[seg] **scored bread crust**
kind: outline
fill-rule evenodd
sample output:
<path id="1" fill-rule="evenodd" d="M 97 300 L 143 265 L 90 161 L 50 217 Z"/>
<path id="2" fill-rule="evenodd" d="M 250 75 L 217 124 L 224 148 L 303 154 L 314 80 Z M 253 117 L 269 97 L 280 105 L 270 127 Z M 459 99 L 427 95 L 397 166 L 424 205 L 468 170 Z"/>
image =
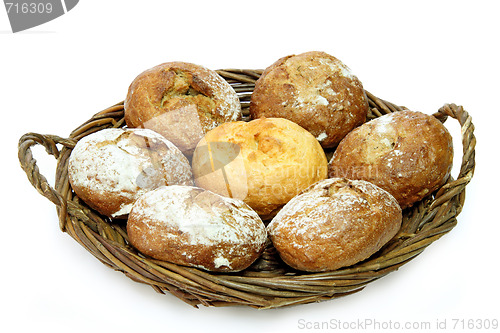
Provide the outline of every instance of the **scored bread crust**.
<path id="1" fill-rule="evenodd" d="M 349 180 L 341 178 L 330 178 L 314 184 L 293 199 L 276 215 L 267 228 L 270 237 L 277 251 L 284 262 L 295 269 L 312 272 L 329 271 L 352 265 L 369 257 L 395 236 L 400 227 L 402 219 L 402 211 L 396 200 L 386 191 L 368 182 L 359 180 Z"/>
<path id="2" fill-rule="evenodd" d="M 126 124 L 130 127 L 149 128 L 163 135 L 173 143 L 187 155 L 191 155 L 196 145 L 206 132 L 224 122 L 241 120 L 242 114 L 238 96 L 232 87 L 214 71 L 199 65 L 183 62 L 168 62 L 156 66 L 143 72 L 136 77 L 129 87 L 128 93 L 124 102 Z"/>
<path id="3" fill-rule="evenodd" d="M 321 144 L 325 148 L 335 147 L 346 134 L 354 128 L 365 122 L 368 109 L 368 102 L 365 92 L 359 79 L 351 73 L 349 68 L 336 58 L 324 52 L 313 51 L 296 55 L 292 55 L 281 58 L 267 68 L 257 81 L 252 96 L 249 110 L 252 118 L 267 117 L 286 118 L 298 124 L 310 132 Z"/>
<path id="4" fill-rule="evenodd" d="M 411 206 L 436 190 L 446 182 L 450 175 L 453 158 L 453 143 L 452 138 L 445 126 L 434 117 L 420 112 L 406 110 L 385 115 L 368 122 L 357 128 L 347 135 L 337 148 L 329 163 L 329 177 L 342 177 L 367 180 L 388 191 L 397 199 L 403 209 Z"/>

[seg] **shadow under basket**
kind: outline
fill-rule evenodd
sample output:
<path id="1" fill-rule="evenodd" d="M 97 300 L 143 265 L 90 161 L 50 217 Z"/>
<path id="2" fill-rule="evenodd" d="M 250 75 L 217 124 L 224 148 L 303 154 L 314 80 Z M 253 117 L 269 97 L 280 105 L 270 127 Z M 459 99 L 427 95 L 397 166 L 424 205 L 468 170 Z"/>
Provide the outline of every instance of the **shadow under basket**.
<path id="1" fill-rule="evenodd" d="M 455 227 L 465 199 L 465 188 L 472 178 L 474 170 L 475 145 L 474 128 L 469 115 L 462 107 L 451 104 L 444 105 L 433 115 L 443 123 L 450 116 L 461 124 L 463 154 L 460 171 L 457 180 L 450 178 L 445 185 L 412 207 L 403 211 L 403 221 L 399 233 L 379 251 L 368 259 L 355 265 L 330 272 L 308 273 L 293 270 L 282 262 L 269 240 L 263 255 L 250 267 L 239 273 L 211 273 L 196 268 L 186 267 L 153 259 L 141 254 L 129 244 L 124 221 L 114 221 L 97 213 L 84 204 L 73 192 L 68 180 L 67 164 L 71 152 L 77 141 L 85 136 L 105 128 L 125 126 L 123 103 L 119 103 L 96 114 L 89 120 L 74 130 L 68 138 L 32 133 L 25 134 L 19 141 L 18 153 L 21 166 L 26 173 L 31 184 L 44 196 L 56 205 L 61 230 L 68 234 L 104 264 L 124 274 L 135 281 L 147 284 L 160 293 L 170 293 L 191 305 L 220 306 L 242 305 L 258 308 L 274 308 L 321 301 L 347 295 L 362 290 L 367 284 L 395 271 L 421 253 L 425 248 Z M 240 98 L 245 120 L 249 120 L 248 107 L 255 82 L 263 70 L 226 69 L 216 71 L 231 84 Z M 51 186 L 40 172 L 33 157 L 31 148 L 37 144 L 45 146 L 46 152 L 57 159 L 55 186 Z M 396 112 L 406 109 L 378 98 L 367 92 L 370 107 L 368 121 L 391 112 Z"/>

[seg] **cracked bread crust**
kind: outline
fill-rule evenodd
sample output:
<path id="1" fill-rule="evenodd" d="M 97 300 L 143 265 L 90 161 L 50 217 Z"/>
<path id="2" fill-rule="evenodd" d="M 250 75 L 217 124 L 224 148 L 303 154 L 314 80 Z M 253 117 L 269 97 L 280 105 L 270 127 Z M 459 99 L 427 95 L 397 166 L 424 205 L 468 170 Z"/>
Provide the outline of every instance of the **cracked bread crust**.
<path id="1" fill-rule="evenodd" d="M 256 260 L 263 251 L 267 236 L 265 227 L 261 219 L 250 207 L 239 200 L 224 197 L 197 187 L 175 185 L 160 188 L 149 192 L 137 200 L 132 209 L 127 225 L 127 231 L 131 244 L 142 253 L 157 259 L 172 262 L 177 264 L 201 268 L 209 271 L 228 272 L 240 271 L 246 268 Z"/>
<path id="2" fill-rule="evenodd" d="M 125 101 L 125 120 L 128 126 L 151 129 L 163 135 L 188 156 L 192 155 L 196 145 L 206 132 L 224 122 L 241 120 L 242 114 L 238 96 L 232 87 L 214 71 L 198 65 L 182 62 L 169 62 L 154 67 L 145 71 L 136 77 L 130 86 Z"/>
<path id="3" fill-rule="evenodd" d="M 161 186 L 176 184 L 185 185 L 193 185 L 192 172 L 189 162 L 180 150 L 162 136 L 157 133 L 147 129 L 132 129 L 112 128 L 99 131 L 82 138 L 73 149 L 68 162 L 68 174 L 70 183 L 77 196 L 101 214 L 115 218 L 125 218 L 137 198 L 148 191 Z"/>
<path id="4" fill-rule="evenodd" d="M 193 172 L 197 186 L 207 189 L 219 194 L 241 199 L 256 211 L 264 219 L 269 219 L 274 216 L 281 207 L 302 190 L 317 181 L 325 179 L 327 175 L 327 162 L 325 154 L 317 140 L 307 131 L 293 122 L 280 118 L 261 118 L 247 122 L 237 122 L 225 123 L 207 133 L 198 145 L 193 156 Z M 226 158 L 233 154 L 233 159 Z"/>
<path id="5" fill-rule="evenodd" d="M 310 132 L 321 144 L 325 148 L 335 147 L 348 132 L 365 122 L 368 109 L 368 101 L 361 83 L 341 61 L 324 52 L 313 51 L 297 55 L 292 55 L 281 58 L 265 70 L 257 82 L 251 98 L 250 111 L 252 118 L 267 117 L 286 118 L 298 124 Z"/>
<path id="6" fill-rule="evenodd" d="M 396 200 L 386 191 L 368 182 L 360 180 L 351 180 L 340 178 L 330 178 L 314 184 L 292 199 L 276 216 L 267 227 L 268 233 L 277 251 L 285 263 L 298 270 L 314 272 L 329 271 L 352 265 L 369 257 L 395 236 L 400 228 L 402 220 L 402 211 Z"/>
<path id="7" fill-rule="evenodd" d="M 337 148 L 329 163 L 329 177 L 344 177 L 352 179 L 362 179 L 370 182 L 388 191 L 397 199 L 403 209 L 411 206 L 436 190 L 446 182 L 450 175 L 453 157 L 453 143 L 452 138 L 445 126 L 434 117 L 420 112 L 406 110 L 385 115 L 368 122 L 357 128 L 347 135 Z"/>

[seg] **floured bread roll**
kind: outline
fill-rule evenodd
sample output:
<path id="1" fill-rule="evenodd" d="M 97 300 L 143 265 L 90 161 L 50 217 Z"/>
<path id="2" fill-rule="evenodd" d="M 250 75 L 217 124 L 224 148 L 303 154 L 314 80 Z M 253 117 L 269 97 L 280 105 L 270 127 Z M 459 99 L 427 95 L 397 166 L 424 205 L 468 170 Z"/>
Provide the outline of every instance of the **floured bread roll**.
<path id="1" fill-rule="evenodd" d="M 336 58 L 324 52 L 313 51 L 297 55 L 293 55 L 281 58 L 265 70 L 257 82 L 251 98 L 250 113 L 253 119 L 261 117 L 269 117 L 286 118 L 298 124 L 310 132 L 326 148 L 336 146 L 344 136 L 354 128 L 365 122 L 368 109 L 368 101 L 361 83 L 357 77 L 353 75 L 349 68 Z"/>
<path id="2" fill-rule="evenodd" d="M 352 265 L 369 257 L 376 252 L 398 232 L 402 221 L 402 214 L 401 209 L 396 200 L 386 191 L 366 181 L 331 178 L 314 184 L 302 193 L 291 200 L 275 217 L 267 228 L 271 239 L 282 260 L 295 269 L 314 272 L 335 270 L 342 267 Z"/>
<path id="3" fill-rule="evenodd" d="M 193 185 L 192 173 L 191 168 L 187 159 L 180 150 L 162 136 L 150 130 L 144 129 L 128 129 L 114 128 L 99 131 L 82 138 L 73 149 L 68 162 L 68 174 L 71 185 L 78 197 L 102 214 L 120 219 L 127 215 L 136 199 L 145 192 L 160 186 L 175 184 L 186 185 Z"/>
<path id="4" fill-rule="evenodd" d="M 258 257 L 263 250 L 267 235 L 264 224 L 256 213 L 242 201 L 224 197 L 200 188 L 185 186 L 167 186 L 147 193 L 137 200 L 131 211 L 127 224 L 127 231 L 131 244 L 141 252 L 156 259 L 172 262 L 177 264 L 198 267 L 206 270 L 223 272 L 238 271 L 245 269 Z"/>
<path id="5" fill-rule="evenodd" d="M 138 75 L 130 85 L 124 104 L 125 112 L 125 120 L 128 126 L 151 129 L 163 135 L 187 155 L 191 156 L 196 145 L 206 132 L 225 122 L 241 120 L 242 116 L 240 103 L 235 91 L 225 80 L 214 71 L 198 65 L 182 62 L 169 62 L 154 67 Z"/>
<path id="6" fill-rule="evenodd" d="M 382 116 L 362 125 L 348 134 L 338 147 L 329 163 L 329 173 L 331 177 L 344 177 L 352 179 L 362 179 L 373 183 L 392 194 L 403 208 L 411 206 L 436 190 L 445 183 L 451 172 L 453 156 L 453 145 L 452 138 L 445 126 L 433 116 L 413 111 L 401 111 Z"/>
<path id="7" fill-rule="evenodd" d="M 327 175 L 327 162 L 325 154 L 319 143 L 311 134 L 295 123 L 281 118 L 261 118 L 247 122 L 233 122 L 223 124 L 207 133 L 198 145 L 193 156 L 193 172 L 197 186 L 204 188 L 225 196 L 241 199 L 256 211 L 263 219 L 267 219 L 275 215 L 278 210 L 299 192 L 317 181 L 325 179 Z"/>

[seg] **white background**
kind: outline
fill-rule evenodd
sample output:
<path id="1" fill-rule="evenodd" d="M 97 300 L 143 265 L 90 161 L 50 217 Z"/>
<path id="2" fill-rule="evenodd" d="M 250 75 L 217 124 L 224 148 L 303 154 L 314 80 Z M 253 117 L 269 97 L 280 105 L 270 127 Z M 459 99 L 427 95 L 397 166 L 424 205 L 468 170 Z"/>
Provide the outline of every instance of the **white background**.
<path id="1" fill-rule="evenodd" d="M 0 132 L 3 151 L 2 211 L 0 292 L 4 309 L 0 313 L 0 330 L 12 332 L 101 332 L 192 332 L 281 332 L 340 331 L 332 327 L 322 330 L 309 330 L 305 327 L 324 322 L 348 322 L 369 319 L 385 323 L 430 323 L 434 329 L 438 320 L 446 322 L 448 331 L 452 331 L 453 319 L 500 319 L 498 277 L 494 270 L 498 262 L 499 224 L 496 195 L 499 183 L 493 158 L 498 152 L 498 93 L 500 75 L 498 37 L 500 26 L 495 1 L 372 1 L 207 1 L 112 1 L 82 0 L 75 8 L 62 17 L 24 32 L 12 34 L 5 11 L 0 7 L 0 106 L 3 128 Z M 161 295 L 104 266 L 59 229 L 55 207 L 31 187 L 17 160 L 17 141 L 26 131 L 64 136 L 95 113 L 124 99 L 129 83 L 143 70 L 163 62 L 177 60 L 198 63 L 210 68 L 265 68 L 280 57 L 311 50 L 324 50 L 344 61 L 361 80 L 365 88 L 377 96 L 412 109 L 432 113 L 448 101 L 462 105 L 472 114 L 477 139 L 476 174 L 467 188 L 467 199 L 457 227 L 399 270 L 367 286 L 365 290 L 350 296 L 326 302 L 266 311 L 238 307 L 194 309 L 170 295 Z M 35 149 L 35 154 L 44 175 L 52 181 L 56 163 L 41 149 Z M 447 124 L 456 140 L 455 177 L 461 157 L 460 132 L 455 120 L 449 119 Z M 373 327 L 361 328 L 353 331 L 371 331 Z"/>

